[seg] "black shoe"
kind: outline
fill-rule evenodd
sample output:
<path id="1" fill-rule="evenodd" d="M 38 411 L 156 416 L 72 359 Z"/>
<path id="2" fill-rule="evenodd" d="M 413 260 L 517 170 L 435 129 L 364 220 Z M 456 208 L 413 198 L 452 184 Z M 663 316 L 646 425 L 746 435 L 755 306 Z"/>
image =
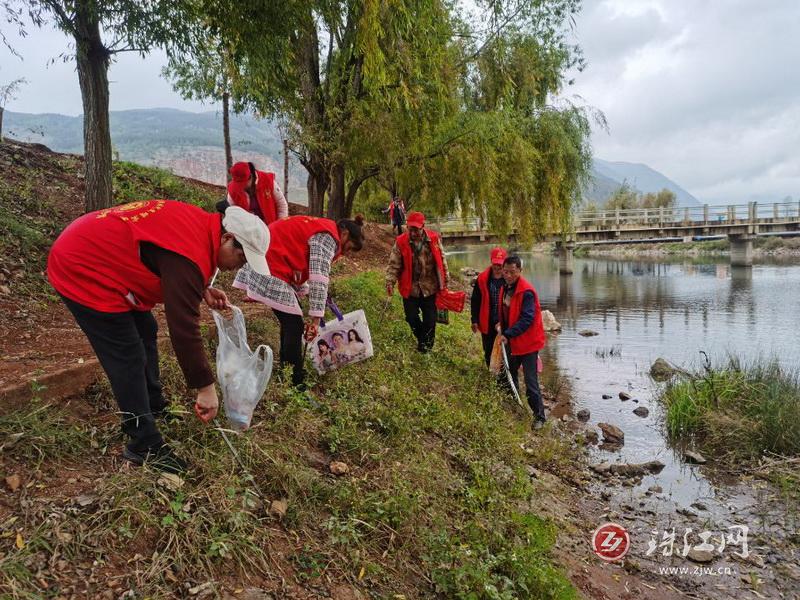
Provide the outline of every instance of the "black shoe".
<path id="1" fill-rule="evenodd" d="M 170 446 L 165 444 L 159 447 L 141 452 L 135 451 L 126 446 L 123 450 L 122 456 L 130 462 L 138 466 L 147 465 L 157 470 L 174 474 L 180 474 L 184 473 L 188 470 L 189 466 L 187 462 L 176 455 Z"/>

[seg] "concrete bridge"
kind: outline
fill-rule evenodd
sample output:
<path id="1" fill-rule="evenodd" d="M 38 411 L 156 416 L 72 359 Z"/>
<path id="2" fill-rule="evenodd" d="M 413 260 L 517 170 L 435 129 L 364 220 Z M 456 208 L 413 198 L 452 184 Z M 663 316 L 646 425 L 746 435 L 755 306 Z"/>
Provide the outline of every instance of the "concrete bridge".
<path id="1" fill-rule="evenodd" d="M 547 234 L 545 240 L 556 243 L 561 273 L 573 272 L 573 252 L 576 245 L 592 245 L 616 243 L 649 243 L 682 241 L 686 242 L 727 237 L 731 244 L 731 266 L 752 266 L 753 242 L 758 235 L 786 234 L 800 231 L 800 202 L 761 204 L 753 202 L 741 205 L 704 206 L 687 208 L 668 208 L 578 211 L 573 217 L 573 231 L 566 234 Z M 508 236 L 498 236 L 487 230 L 481 219 L 443 219 L 431 225 L 439 228 L 444 240 L 451 243 L 476 243 L 503 239 L 512 241 L 516 239 L 514 231 Z"/>

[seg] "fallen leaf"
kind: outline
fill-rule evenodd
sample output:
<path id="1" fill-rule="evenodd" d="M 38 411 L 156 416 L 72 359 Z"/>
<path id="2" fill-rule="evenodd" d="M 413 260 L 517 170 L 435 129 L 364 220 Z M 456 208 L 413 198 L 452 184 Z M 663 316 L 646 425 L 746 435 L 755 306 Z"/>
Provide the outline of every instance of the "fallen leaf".
<path id="1" fill-rule="evenodd" d="M 11 492 L 15 492 L 21 485 L 22 481 L 20 475 L 16 474 L 11 475 L 6 477 L 5 482 Z"/>
<path id="2" fill-rule="evenodd" d="M 24 540 L 21 534 L 21 533 L 18 532 L 16 536 L 16 540 L 15 544 L 18 549 L 23 549 L 25 544 Z"/>

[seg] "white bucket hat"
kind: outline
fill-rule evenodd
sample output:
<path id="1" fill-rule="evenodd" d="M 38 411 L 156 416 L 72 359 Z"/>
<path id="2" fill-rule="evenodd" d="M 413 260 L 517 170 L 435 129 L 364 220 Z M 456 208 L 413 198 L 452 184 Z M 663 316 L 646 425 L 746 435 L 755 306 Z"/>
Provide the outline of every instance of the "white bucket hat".
<path id="1" fill-rule="evenodd" d="M 266 260 L 266 255 L 270 242 L 270 235 L 269 230 L 265 223 L 258 217 L 237 206 L 231 206 L 226 209 L 222 224 L 227 232 L 233 234 L 237 241 L 242 245 L 247 262 L 254 271 L 262 275 L 269 276 L 271 273 Z"/>

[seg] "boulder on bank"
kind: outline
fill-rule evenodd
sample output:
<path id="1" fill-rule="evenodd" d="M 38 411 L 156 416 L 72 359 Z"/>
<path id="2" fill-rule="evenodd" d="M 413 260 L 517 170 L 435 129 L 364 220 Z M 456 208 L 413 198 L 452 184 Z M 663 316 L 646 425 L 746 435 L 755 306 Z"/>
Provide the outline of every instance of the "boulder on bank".
<path id="1" fill-rule="evenodd" d="M 551 311 L 547 310 L 542 310 L 542 317 L 543 327 L 545 331 L 561 331 L 562 327 L 561 325 L 555 318 Z"/>
<path id="2" fill-rule="evenodd" d="M 677 371 L 674 367 L 670 365 L 667 361 L 662 358 L 657 358 L 650 369 L 650 375 L 655 381 L 662 382 L 668 381 Z"/>
<path id="3" fill-rule="evenodd" d="M 606 423 L 599 423 L 598 426 L 603 433 L 605 443 L 624 445 L 624 432 L 618 427 L 614 425 Z"/>
<path id="4" fill-rule="evenodd" d="M 590 411 L 587 409 L 582 409 L 577 412 L 576 416 L 579 421 L 583 422 L 587 422 L 590 418 Z"/>

